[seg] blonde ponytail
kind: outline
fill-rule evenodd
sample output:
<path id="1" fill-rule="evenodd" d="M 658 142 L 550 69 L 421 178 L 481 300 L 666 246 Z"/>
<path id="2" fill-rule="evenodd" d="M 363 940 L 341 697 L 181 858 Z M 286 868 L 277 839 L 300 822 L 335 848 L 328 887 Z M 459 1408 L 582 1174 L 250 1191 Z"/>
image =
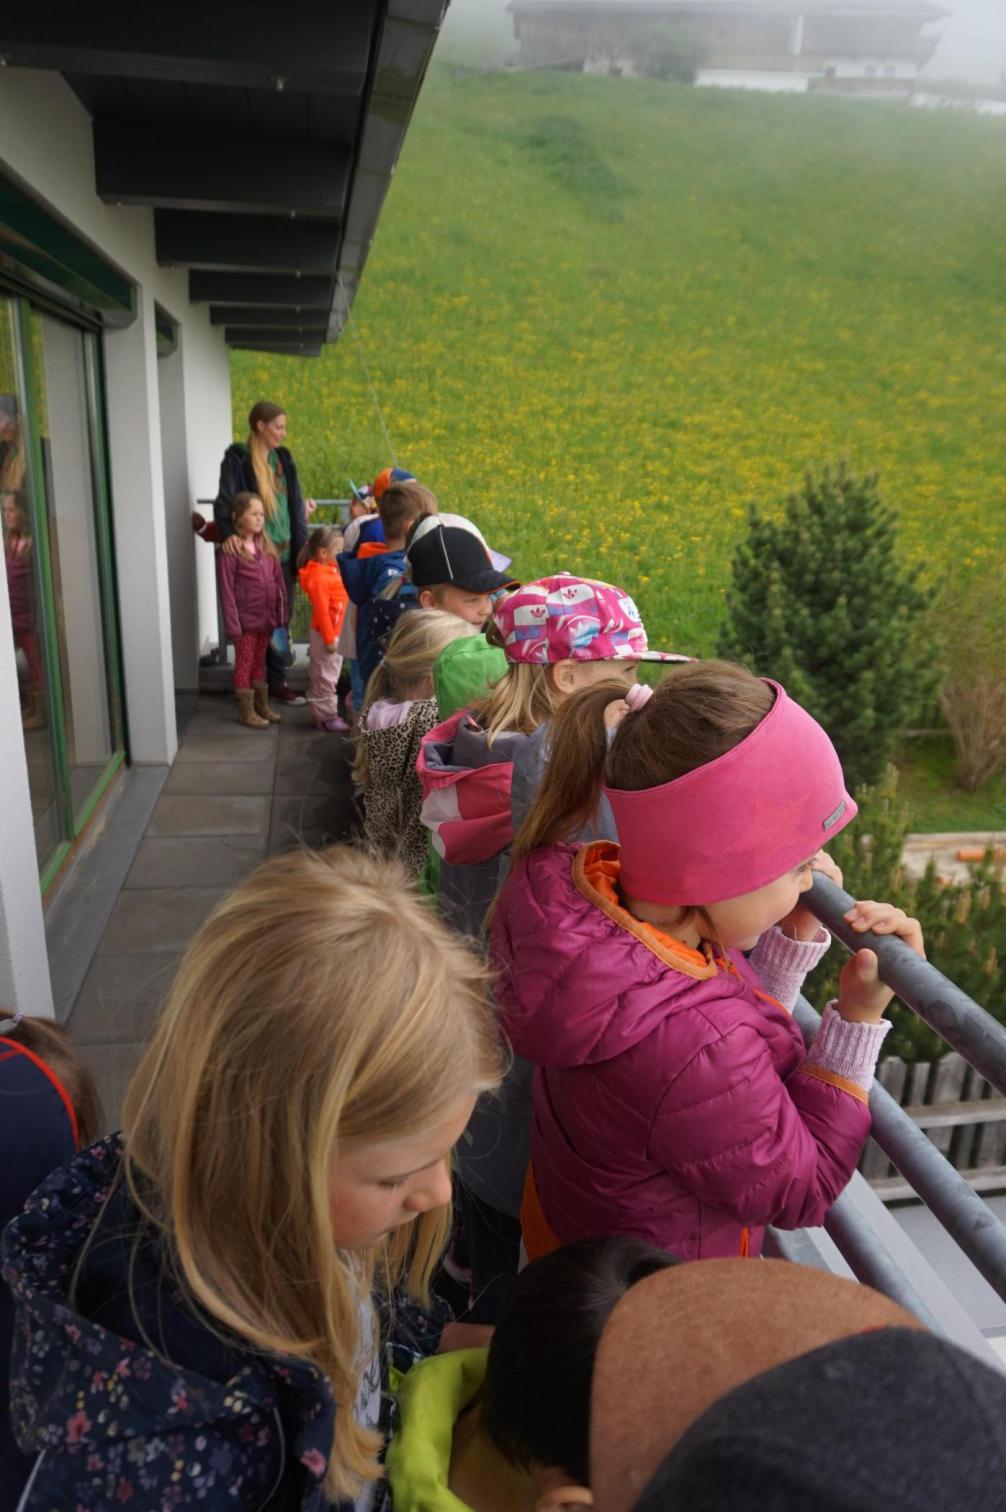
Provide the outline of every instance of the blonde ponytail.
<path id="1" fill-rule="evenodd" d="M 258 496 L 263 504 L 268 520 L 275 520 L 278 505 L 274 475 L 268 464 L 268 448 L 259 437 L 257 427 L 259 421 L 268 424 L 286 413 L 282 406 L 266 400 L 256 402 L 249 414 L 249 435 L 247 443 L 252 470 L 256 483 Z"/>

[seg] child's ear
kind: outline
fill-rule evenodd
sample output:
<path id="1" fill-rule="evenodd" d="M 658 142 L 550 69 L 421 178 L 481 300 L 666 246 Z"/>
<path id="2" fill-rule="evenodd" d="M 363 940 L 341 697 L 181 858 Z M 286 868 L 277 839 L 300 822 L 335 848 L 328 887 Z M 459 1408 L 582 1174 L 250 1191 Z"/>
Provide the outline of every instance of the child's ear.
<path id="1" fill-rule="evenodd" d="M 552 664 L 548 669 L 548 675 L 551 679 L 553 688 L 560 696 L 567 697 L 575 691 L 577 686 L 576 665 L 571 659 L 562 659 Z"/>
<path id="2" fill-rule="evenodd" d="M 420 589 L 418 596 L 418 603 L 421 608 L 430 608 L 435 607 L 434 595 L 430 589 Z"/>
<path id="3" fill-rule="evenodd" d="M 565 1471 L 555 1466 L 534 1471 L 537 1484 L 537 1496 L 534 1512 L 560 1512 L 566 1508 L 593 1507 L 593 1494 L 588 1488 L 578 1483 Z"/>

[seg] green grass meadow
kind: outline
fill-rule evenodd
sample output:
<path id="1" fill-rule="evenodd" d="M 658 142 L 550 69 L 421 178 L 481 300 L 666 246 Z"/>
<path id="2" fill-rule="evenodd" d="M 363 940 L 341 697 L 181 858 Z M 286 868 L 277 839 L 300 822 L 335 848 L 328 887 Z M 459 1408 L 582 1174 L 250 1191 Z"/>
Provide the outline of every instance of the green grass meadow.
<path id="1" fill-rule="evenodd" d="M 557 73 L 461 75 L 441 65 L 426 80 L 354 308 L 359 339 L 400 463 L 413 469 L 449 507 L 470 514 L 526 578 L 563 568 L 598 575 L 634 590 L 653 642 L 702 655 L 714 649 L 732 550 L 750 500 L 774 508 L 807 468 L 840 458 L 879 472 L 885 499 L 900 517 L 903 551 L 935 576 L 949 562 L 983 565 L 1006 552 L 1006 121 L 818 96 L 773 96 Z M 350 333 L 315 361 L 237 352 L 233 358 L 236 435 L 253 400 L 274 397 L 288 408 L 291 444 L 310 492 L 336 495 L 391 461 Z"/>

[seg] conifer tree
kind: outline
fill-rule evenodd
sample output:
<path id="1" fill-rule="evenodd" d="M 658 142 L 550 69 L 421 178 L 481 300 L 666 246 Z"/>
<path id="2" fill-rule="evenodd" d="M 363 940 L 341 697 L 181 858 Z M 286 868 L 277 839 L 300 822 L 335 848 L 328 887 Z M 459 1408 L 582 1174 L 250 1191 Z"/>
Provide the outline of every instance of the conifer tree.
<path id="1" fill-rule="evenodd" d="M 880 499 L 875 475 L 856 477 L 844 464 L 816 475 L 808 472 L 801 490 L 788 498 L 781 518 L 750 508 L 748 536 L 735 553 L 726 616 L 719 642 L 720 654 L 743 662 L 762 675 L 774 677 L 824 725 L 839 751 L 850 790 L 879 781 L 894 752 L 898 736 L 935 689 L 935 659 L 922 644 L 922 618 L 927 606 L 916 573 L 898 558 L 895 517 Z"/>

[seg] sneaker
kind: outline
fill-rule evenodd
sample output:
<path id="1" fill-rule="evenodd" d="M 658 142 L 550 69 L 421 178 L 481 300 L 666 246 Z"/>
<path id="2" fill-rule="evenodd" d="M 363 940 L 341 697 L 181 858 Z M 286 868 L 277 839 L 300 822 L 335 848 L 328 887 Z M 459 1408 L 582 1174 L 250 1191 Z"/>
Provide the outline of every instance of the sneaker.
<path id="1" fill-rule="evenodd" d="M 306 705 L 306 698 L 290 688 L 288 684 L 284 683 L 279 688 L 270 688 L 268 696 L 277 702 L 291 706 Z"/>
<path id="2" fill-rule="evenodd" d="M 315 727 L 319 730 L 335 733 L 345 734 L 349 732 L 350 728 L 349 723 L 337 716 L 327 721 L 318 722 Z"/>

